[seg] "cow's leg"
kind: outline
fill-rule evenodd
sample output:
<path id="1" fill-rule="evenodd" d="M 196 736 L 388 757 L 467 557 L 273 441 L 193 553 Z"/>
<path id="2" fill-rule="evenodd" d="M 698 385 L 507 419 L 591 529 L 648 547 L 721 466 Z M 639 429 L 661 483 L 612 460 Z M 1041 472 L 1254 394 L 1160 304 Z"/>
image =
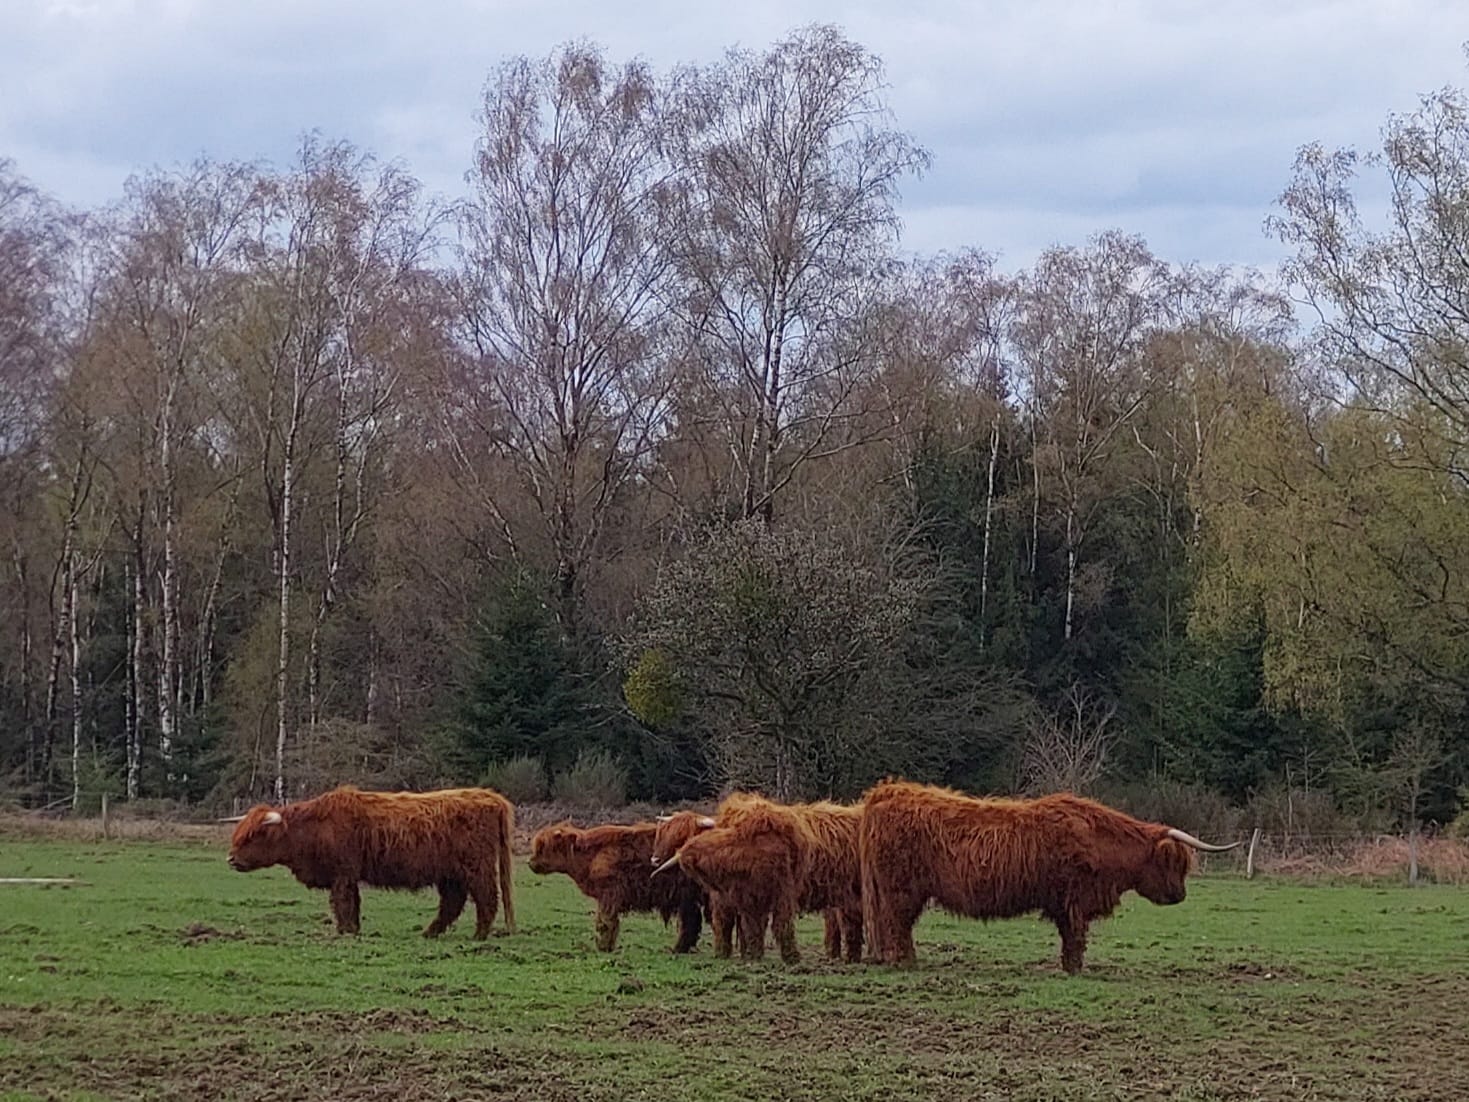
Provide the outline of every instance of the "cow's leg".
<path id="1" fill-rule="evenodd" d="M 778 899 L 772 912 L 771 924 L 774 937 L 784 963 L 789 964 L 799 963 L 800 956 L 795 929 L 795 921 L 797 913 L 797 900 L 793 897 Z"/>
<path id="2" fill-rule="evenodd" d="M 739 910 L 738 917 L 741 957 L 747 961 L 763 959 L 765 944 L 765 929 L 769 914 L 766 909 Z"/>
<path id="3" fill-rule="evenodd" d="M 925 901 L 921 898 L 899 897 L 890 900 L 886 916 L 886 927 L 883 932 L 885 940 L 882 950 L 882 959 L 891 964 L 902 965 L 914 963 L 916 956 L 913 935 L 913 929 L 922 912 Z"/>
<path id="4" fill-rule="evenodd" d="M 485 940 L 489 935 L 498 910 L 498 883 L 496 874 L 492 866 L 489 870 L 481 872 L 470 880 L 467 887 L 476 909 L 476 925 L 474 936 L 476 940 Z"/>
<path id="5" fill-rule="evenodd" d="M 863 930 L 862 913 L 860 908 L 840 911 L 839 916 L 845 950 L 845 958 L 848 963 L 859 963 L 862 957 L 863 941 Z"/>
<path id="6" fill-rule="evenodd" d="M 360 896 L 358 884 L 355 880 L 339 879 L 333 883 L 330 892 L 331 905 L 339 934 L 358 934 L 360 929 Z"/>
<path id="7" fill-rule="evenodd" d="M 697 945 L 702 925 L 702 907 L 696 899 L 681 903 L 679 914 L 679 935 L 672 952 L 679 954 L 691 952 Z"/>
<path id="8" fill-rule="evenodd" d="M 620 914 L 616 906 L 599 902 L 595 917 L 596 943 L 598 951 L 610 952 L 615 948 L 620 927 Z"/>
<path id="9" fill-rule="evenodd" d="M 450 879 L 440 880 L 437 886 L 439 894 L 439 909 L 435 919 L 424 929 L 424 936 L 430 938 L 437 937 L 447 930 L 458 918 L 462 912 L 467 900 L 467 889 L 462 882 Z"/>
<path id="10" fill-rule="evenodd" d="M 1069 912 L 1055 920 L 1061 939 L 1061 961 L 1063 969 L 1067 974 L 1074 975 L 1082 970 L 1089 923 L 1083 916 L 1074 912 Z"/>
<path id="11" fill-rule="evenodd" d="M 841 959 L 843 934 L 841 922 L 838 911 L 834 909 L 823 910 L 824 932 L 824 946 L 826 954 L 829 959 L 836 960 Z"/>
<path id="12" fill-rule="evenodd" d="M 732 942 L 734 929 L 737 924 L 737 916 L 721 899 L 711 899 L 710 910 L 710 920 L 714 945 L 714 954 L 717 958 L 726 959 L 732 956 Z"/>

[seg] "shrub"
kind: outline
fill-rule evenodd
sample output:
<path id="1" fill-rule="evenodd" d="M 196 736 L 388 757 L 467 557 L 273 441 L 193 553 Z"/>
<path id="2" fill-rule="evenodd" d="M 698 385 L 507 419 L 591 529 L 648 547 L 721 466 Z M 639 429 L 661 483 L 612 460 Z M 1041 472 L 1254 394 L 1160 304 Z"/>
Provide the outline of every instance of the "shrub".
<path id="1" fill-rule="evenodd" d="M 557 775 L 553 784 L 553 794 L 556 802 L 582 808 L 596 808 L 619 807 L 625 804 L 628 784 L 628 774 L 621 762 L 603 749 L 583 749 L 571 768 Z"/>
<path id="2" fill-rule="evenodd" d="M 1211 842 L 1222 843 L 1236 840 L 1245 832 L 1244 814 L 1231 806 L 1225 796 L 1211 788 L 1160 778 L 1107 786 L 1102 795 L 1103 800 L 1138 818 L 1177 827 Z"/>
<path id="3" fill-rule="evenodd" d="M 1460 811 L 1447 827 L 1445 833 L 1449 838 L 1462 841 L 1469 841 L 1469 785 L 1459 790 Z"/>
<path id="4" fill-rule="evenodd" d="M 1260 827 L 1265 833 L 1294 841 L 1313 840 L 1331 840 L 1364 833 L 1372 833 L 1386 826 L 1386 815 L 1359 819 L 1342 812 L 1331 793 L 1323 789 L 1308 790 L 1271 785 L 1252 798 L 1246 809 L 1250 825 Z"/>
<path id="5" fill-rule="evenodd" d="M 498 791 L 513 803 L 540 803 L 546 800 L 548 792 L 546 773 L 540 757 L 520 756 L 491 764 L 485 771 L 481 780 L 482 785 Z"/>

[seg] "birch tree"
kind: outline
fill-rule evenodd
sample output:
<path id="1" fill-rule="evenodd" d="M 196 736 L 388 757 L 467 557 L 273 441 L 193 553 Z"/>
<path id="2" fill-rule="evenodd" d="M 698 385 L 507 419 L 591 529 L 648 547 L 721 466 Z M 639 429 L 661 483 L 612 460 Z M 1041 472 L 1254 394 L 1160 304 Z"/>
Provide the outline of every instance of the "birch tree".
<path id="1" fill-rule="evenodd" d="M 1139 239 L 1110 231 L 1094 239 L 1086 249 L 1054 248 L 1043 254 L 1024 282 L 1013 337 L 1023 371 L 1033 444 L 1032 557 L 1037 543 L 1043 479 L 1049 481 L 1060 521 L 1065 567 L 1063 638 L 1069 641 L 1075 632 L 1077 600 L 1087 533 L 1097 510 L 1107 498 L 1104 477 L 1111 456 L 1147 397 L 1138 357 L 1147 336 L 1158 326 L 1170 273 Z"/>
<path id="2" fill-rule="evenodd" d="M 737 484 L 733 488 L 743 516 L 772 518 L 777 497 L 804 465 L 855 445 L 838 431 L 870 412 L 862 407 L 876 359 L 873 348 L 853 337 L 877 276 L 891 257 L 898 233 L 897 199 L 900 182 L 927 166 L 927 154 L 893 125 L 885 103 L 881 61 L 832 27 L 813 26 L 797 32 L 762 54 L 732 49 L 720 64 L 679 73 L 666 126 L 680 184 L 670 195 L 682 289 L 679 302 L 683 323 L 695 337 L 704 403 L 717 409 Z"/>
<path id="3" fill-rule="evenodd" d="M 5 543 L 6 581 L 0 590 L 0 617 L 15 634 L 16 655 L 6 668 L 15 670 L 14 691 L 26 780 L 39 783 L 43 736 L 36 693 L 36 591 L 41 568 L 31 534 L 44 524 L 38 507 L 44 479 L 41 460 L 46 448 L 45 421 L 65 332 L 61 299 L 69 234 L 64 213 L 19 176 L 10 162 L 0 158 L 0 528 Z"/>
<path id="4" fill-rule="evenodd" d="M 518 488 L 531 501 L 553 561 L 558 613 L 564 638 L 577 639 L 585 572 L 597 556 L 609 514 L 655 437 L 667 388 L 660 328 L 667 312 L 659 292 L 668 264 L 657 214 L 667 171 L 659 153 L 657 91 L 650 70 L 638 63 L 615 67 L 591 46 L 571 45 L 541 62 L 521 58 L 502 67 L 487 86 L 472 183 L 476 194 L 462 210 L 459 291 L 465 337 L 472 355 L 463 410 L 516 472 Z M 491 489 L 488 505 L 509 531 L 504 493 Z"/>
<path id="5" fill-rule="evenodd" d="M 183 709 L 183 643 L 180 622 L 180 455 L 203 424 L 209 396 L 219 377 L 216 343 L 230 315 L 245 244 L 245 231 L 257 199 L 255 172 L 244 165 L 199 162 L 183 172 L 131 179 L 113 236 L 115 252 L 106 275 L 104 325 L 115 336 L 139 417 L 152 417 L 144 432 L 154 465 L 144 508 L 154 514 L 161 541 L 159 652 L 156 696 L 160 755 L 168 768 Z M 139 515 L 138 567 L 146 568 Z"/>

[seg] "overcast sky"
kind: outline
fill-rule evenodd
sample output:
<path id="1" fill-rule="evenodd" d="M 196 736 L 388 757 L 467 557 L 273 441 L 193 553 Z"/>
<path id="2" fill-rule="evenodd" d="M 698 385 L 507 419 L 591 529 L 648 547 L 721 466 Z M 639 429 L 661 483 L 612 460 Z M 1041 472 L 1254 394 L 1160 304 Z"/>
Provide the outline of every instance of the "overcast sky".
<path id="1" fill-rule="evenodd" d="M 640 55 L 656 65 L 711 60 L 732 44 L 761 48 L 804 22 L 832 21 L 885 60 L 897 121 L 935 154 L 932 172 L 904 190 L 905 246 L 921 253 L 972 245 L 998 252 L 1005 268 L 1022 267 L 1050 243 L 1080 243 L 1093 232 L 1114 226 L 1144 235 L 1157 253 L 1171 260 L 1270 266 L 1281 253 L 1260 227 L 1287 178 L 1296 147 L 1308 141 L 1372 147 L 1388 112 L 1413 110 L 1420 93 L 1469 81 L 1460 44 L 1469 37 L 1466 0 L 954 0 L 884 0 L 868 3 L 531 0 L 0 0 L 0 151 L 35 183 L 73 204 L 94 205 L 116 198 L 131 171 L 209 156 L 288 161 L 302 132 L 314 128 L 404 162 L 434 190 L 459 195 L 475 137 L 474 116 L 487 73 L 508 55 L 543 55 L 572 36 L 600 41 L 615 60 Z"/>

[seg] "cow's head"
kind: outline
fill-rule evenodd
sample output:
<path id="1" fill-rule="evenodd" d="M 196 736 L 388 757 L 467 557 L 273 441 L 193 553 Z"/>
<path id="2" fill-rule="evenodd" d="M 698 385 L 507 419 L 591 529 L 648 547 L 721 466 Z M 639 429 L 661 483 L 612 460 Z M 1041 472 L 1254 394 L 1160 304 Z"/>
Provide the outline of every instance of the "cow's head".
<path id="1" fill-rule="evenodd" d="M 569 822 L 562 822 L 544 828 L 536 833 L 531 840 L 531 853 L 528 865 L 534 873 L 544 874 L 568 871 L 582 833 Z"/>
<path id="2" fill-rule="evenodd" d="M 286 862 L 290 844 L 287 834 L 287 825 L 280 811 L 261 804 L 248 812 L 236 828 L 232 837 L 228 863 L 236 871 L 246 872 Z"/>
<path id="3" fill-rule="evenodd" d="M 1207 852 L 1223 852 L 1236 848 L 1241 842 L 1225 845 L 1205 843 L 1184 831 L 1164 827 L 1153 841 L 1150 857 L 1142 863 L 1135 888 L 1143 897 L 1157 904 L 1166 905 L 1181 903 L 1186 898 L 1186 879 L 1193 866 L 1195 850 Z"/>
<path id="4" fill-rule="evenodd" d="M 652 866 L 656 869 L 667 863 L 689 839 L 715 826 L 715 818 L 689 811 L 682 811 L 666 816 L 659 816 L 653 845 Z"/>

